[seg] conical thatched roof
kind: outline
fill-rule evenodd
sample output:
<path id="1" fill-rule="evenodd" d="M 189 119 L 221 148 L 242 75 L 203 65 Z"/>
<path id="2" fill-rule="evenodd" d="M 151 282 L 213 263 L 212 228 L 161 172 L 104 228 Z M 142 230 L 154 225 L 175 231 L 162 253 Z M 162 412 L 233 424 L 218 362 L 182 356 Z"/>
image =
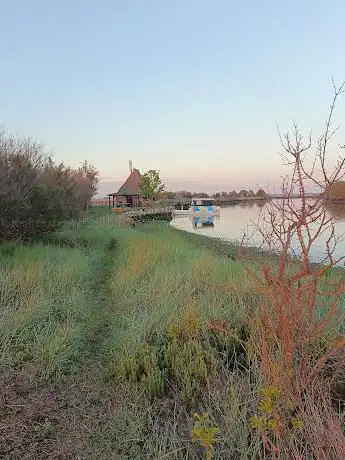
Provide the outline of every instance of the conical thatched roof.
<path id="1" fill-rule="evenodd" d="M 140 173 L 138 169 L 133 169 L 133 170 L 125 182 L 119 189 L 117 193 L 117 195 L 122 196 L 127 196 L 140 195 L 139 187 L 140 183 Z"/>

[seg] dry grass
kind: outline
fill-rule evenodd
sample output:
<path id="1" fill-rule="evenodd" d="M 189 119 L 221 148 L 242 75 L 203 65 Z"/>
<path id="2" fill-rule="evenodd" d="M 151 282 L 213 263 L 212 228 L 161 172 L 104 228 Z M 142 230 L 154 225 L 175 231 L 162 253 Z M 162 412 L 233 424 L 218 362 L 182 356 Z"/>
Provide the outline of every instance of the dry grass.
<path id="1" fill-rule="evenodd" d="M 258 321 L 264 295 L 247 275 L 247 269 L 257 270 L 257 261 L 242 264 L 228 257 L 227 250 L 220 243 L 220 252 L 211 250 L 195 239 L 160 224 L 138 226 L 134 231 L 117 224 L 116 216 L 105 219 L 95 216 L 56 235 L 44 244 L 1 248 L 0 270 L 2 333 L 0 338 L 1 354 L 1 392 L 0 453 L 6 458 L 116 459 L 139 458 L 198 459 L 207 454 L 202 439 L 209 431 L 201 431 L 193 441 L 194 412 L 202 413 L 206 409 L 217 436 L 208 450 L 215 458 L 230 459 L 264 458 L 265 450 L 261 431 L 253 428 L 249 422 L 257 413 L 262 389 L 268 385 L 267 375 L 281 375 L 284 369 L 273 366 L 281 363 L 276 335 L 267 332 Z M 339 431 L 342 422 L 325 396 L 334 383 L 327 377 L 328 386 L 319 387 L 316 399 L 307 393 L 303 410 L 297 413 L 304 426 L 283 444 L 277 437 L 275 445 L 281 445 L 281 458 L 287 457 L 286 448 L 304 454 L 303 458 L 314 458 L 315 430 L 308 430 L 314 422 L 326 444 L 326 425 L 334 430 L 334 449 L 325 450 L 332 459 L 342 452 Z M 276 351 L 272 370 L 264 368 L 260 345 Z M 277 414 L 286 411 L 284 398 L 277 405 Z M 272 433 L 268 432 L 265 443 L 273 443 Z M 298 416 L 288 411 L 290 419 Z M 339 372 L 337 361 L 332 363 Z"/>
<path id="2" fill-rule="evenodd" d="M 193 408 L 209 407 L 222 431 L 219 443 L 223 458 L 231 457 L 245 445 L 248 432 L 246 411 L 240 410 L 240 393 L 246 385 L 239 372 L 238 379 L 216 363 L 218 357 L 226 363 L 226 342 L 216 340 L 217 332 L 207 325 L 220 318 L 237 329 L 246 317 L 245 308 L 239 310 L 233 287 L 230 293 L 224 292 L 216 286 L 216 279 L 229 280 L 236 278 L 240 287 L 244 271 L 237 263 L 198 247 L 166 226 L 143 226 L 133 231 L 116 224 L 116 217 L 99 217 L 95 217 L 69 227 L 42 243 L 25 246 L 3 246 L 0 267 L 2 334 L 0 338 L 2 391 L 1 454 L 9 458 L 197 458 L 201 449 L 192 442 Z M 156 353 L 165 352 L 175 382 L 162 381 L 163 386 L 153 378 L 146 378 L 142 382 L 119 378 L 117 371 L 119 362 L 135 356 L 138 350 L 148 351 L 141 355 L 147 366 L 163 365 Z M 180 315 L 194 307 L 199 329 L 191 342 L 187 330 L 184 341 L 163 344 L 173 323 L 179 324 Z M 202 259 L 214 267 L 211 288 L 207 288 L 192 267 L 202 266 Z M 233 403 L 222 404 L 228 386 L 223 383 L 231 378 Z M 230 423 L 236 430 L 231 443 L 224 437 Z M 109 250 L 110 241 L 115 238 L 117 243 Z M 193 363 L 199 362 L 199 370 L 193 370 Z M 182 323 L 188 321 L 182 315 Z M 241 411 L 241 423 L 237 416 Z"/>

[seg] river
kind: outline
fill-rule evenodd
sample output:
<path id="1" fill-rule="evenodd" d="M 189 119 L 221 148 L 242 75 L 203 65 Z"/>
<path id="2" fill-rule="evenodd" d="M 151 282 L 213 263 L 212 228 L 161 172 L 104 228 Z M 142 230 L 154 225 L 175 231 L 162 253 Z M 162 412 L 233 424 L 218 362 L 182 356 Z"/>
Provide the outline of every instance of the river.
<path id="1" fill-rule="evenodd" d="M 261 215 L 265 212 L 266 206 L 263 202 L 244 202 L 220 208 L 220 216 L 213 218 L 213 222 L 205 222 L 206 226 L 201 222 L 197 223 L 193 220 L 191 216 L 180 216 L 176 217 L 172 220 L 171 225 L 181 230 L 216 238 L 235 243 L 241 241 L 244 233 L 251 236 L 247 243 L 252 246 L 259 246 L 262 240 L 257 233 L 253 232 L 253 224 L 259 221 Z M 327 206 L 327 213 L 333 217 L 335 223 L 336 235 L 339 239 L 334 255 L 338 258 L 345 255 L 345 204 L 333 204 Z M 311 256 L 314 261 L 320 261 L 324 257 L 326 248 L 326 242 L 329 234 L 325 233 L 319 237 L 312 247 Z"/>

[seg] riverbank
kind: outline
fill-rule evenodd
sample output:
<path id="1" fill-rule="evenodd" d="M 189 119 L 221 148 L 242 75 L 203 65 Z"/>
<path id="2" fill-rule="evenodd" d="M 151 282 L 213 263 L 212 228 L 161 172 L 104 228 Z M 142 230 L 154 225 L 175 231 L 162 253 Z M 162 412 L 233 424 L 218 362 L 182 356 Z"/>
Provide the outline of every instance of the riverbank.
<path id="1" fill-rule="evenodd" d="M 216 458 L 262 458 L 261 433 L 252 427 L 250 421 L 256 413 L 262 380 L 256 363 L 248 361 L 248 320 L 262 300 L 246 269 L 258 270 L 259 259 L 240 263 L 236 260 L 236 248 L 228 244 L 173 229 L 166 223 L 142 224 L 133 229 L 122 224 L 121 217 L 94 210 L 86 220 L 76 224 L 68 224 L 61 230 L 32 245 L 7 244 L 0 247 L 0 440 L 0 456 L 13 459 L 94 459 L 162 458 L 177 459 L 198 459 L 212 451 Z M 210 449 L 203 447 L 211 435 Z"/>

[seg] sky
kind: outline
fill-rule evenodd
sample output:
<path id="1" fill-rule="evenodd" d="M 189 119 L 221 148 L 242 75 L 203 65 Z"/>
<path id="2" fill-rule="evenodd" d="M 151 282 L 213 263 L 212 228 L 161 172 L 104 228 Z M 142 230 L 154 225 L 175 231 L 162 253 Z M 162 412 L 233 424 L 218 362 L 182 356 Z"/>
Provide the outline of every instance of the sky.
<path id="1" fill-rule="evenodd" d="M 345 2 L 341 0 L 259 0 L 58 0 L 0 0 L 0 122 L 9 132 L 37 139 L 53 152 L 56 160 L 75 166 L 86 159 L 98 168 L 101 175 L 100 194 L 112 192 L 127 178 L 129 159 L 139 170 L 158 169 L 169 190 L 212 191 L 262 187 L 275 191 L 286 171 L 282 166 L 277 125 L 284 132 L 295 118 L 307 134 L 311 128 L 316 137 L 322 128 L 332 94 L 331 76 L 339 83 L 345 78 L 344 44 L 345 40 Z M 345 95 L 337 107 L 336 122 L 341 125 L 345 119 Z"/>

